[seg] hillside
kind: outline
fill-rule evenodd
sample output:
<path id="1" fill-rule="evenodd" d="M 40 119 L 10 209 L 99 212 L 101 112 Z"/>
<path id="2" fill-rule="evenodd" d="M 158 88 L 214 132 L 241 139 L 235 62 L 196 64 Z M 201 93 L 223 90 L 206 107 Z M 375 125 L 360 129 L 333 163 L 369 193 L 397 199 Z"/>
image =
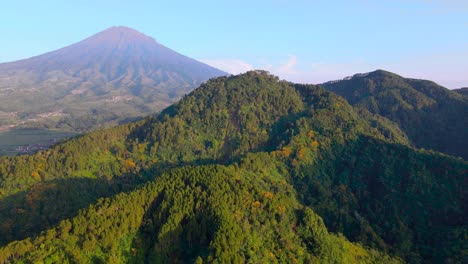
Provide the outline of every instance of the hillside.
<path id="1" fill-rule="evenodd" d="M 403 131 L 407 134 L 410 140 L 416 147 L 436 150 L 448 154 L 468 159 L 468 149 L 466 148 L 468 135 L 468 98 L 454 91 L 449 90 L 430 81 L 405 78 L 389 72 L 378 70 L 365 74 L 357 74 L 350 78 L 343 80 L 324 83 L 322 86 L 347 99 L 349 103 L 359 109 L 383 116 L 398 124 Z"/>
<path id="2" fill-rule="evenodd" d="M 315 261 L 345 263 L 390 262 L 389 254 L 413 263 L 463 262 L 467 217 L 465 212 L 468 162 L 435 152 L 413 149 L 404 134 L 394 123 L 369 113 L 357 111 L 342 98 L 317 86 L 288 83 L 260 70 L 240 75 L 212 79 L 160 114 L 141 121 L 80 136 L 33 155 L 0 158 L 0 246 L 0 258 L 33 261 L 47 257 L 81 262 L 94 261 L 162 261 L 178 256 L 180 261 L 238 262 L 239 258 L 256 262 L 281 262 L 295 258 L 299 262 Z M 387 253 L 378 253 L 368 247 Z"/>
<path id="3" fill-rule="evenodd" d="M 60 222 L 58 226 L 43 233 L 37 238 L 15 242 L 0 250 L 0 262 L 20 257 L 28 262 L 42 261 L 49 262 L 60 262 L 65 260 L 78 263 L 201 263 L 205 261 L 211 263 L 244 262 L 283 263 L 293 261 L 302 262 L 372 263 L 379 261 L 398 263 L 398 259 L 392 259 L 373 250 L 363 249 L 360 245 L 352 244 L 342 237 L 328 233 L 320 217 L 308 208 L 300 205 L 294 198 L 294 190 L 275 175 L 260 174 L 244 170 L 242 167 L 206 166 L 189 167 L 173 170 L 132 192 L 120 194 L 111 199 L 102 199 L 96 204 L 81 212 L 74 218 Z M 277 174 L 274 169 L 268 172 Z"/>
<path id="4" fill-rule="evenodd" d="M 464 87 L 464 88 L 455 89 L 452 91 L 454 91 L 461 94 L 466 95 L 468 96 L 468 87 Z"/>
<path id="5" fill-rule="evenodd" d="M 90 129 L 112 125 L 127 121 L 160 111 L 208 79 L 227 74 L 216 69 L 180 54 L 158 43 L 154 39 L 132 29 L 124 27 L 112 27 L 79 42 L 58 50 L 24 60 L 0 64 L 0 128 L 11 126 L 57 128 L 78 131 L 86 131 Z"/>

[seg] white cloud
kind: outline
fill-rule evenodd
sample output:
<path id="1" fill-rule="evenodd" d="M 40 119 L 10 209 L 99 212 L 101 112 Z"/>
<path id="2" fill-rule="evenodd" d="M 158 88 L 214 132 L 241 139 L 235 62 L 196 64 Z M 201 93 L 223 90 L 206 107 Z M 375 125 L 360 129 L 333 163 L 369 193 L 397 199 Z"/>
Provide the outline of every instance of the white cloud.
<path id="1" fill-rule="evenodd" d="M 268 65 L 265 69 L 285 80 L 301 83 L 321 83 L 332 80 L 341 79 L 356 73 L 372 71 L 376 69 L 374 66 L 360 62 L 346 63 L 332 63 L 328 62 L 305 65 L 300 65 L 299 59 L 294 55 L 290 55 L 286 61 L 277 65 Z"/>
<path id="2" fill-rule="evenodd" d="M 294 55 L 290 55 L 285 63 L 282 64 L 277 68 L 273 70 L 278 73 L 280 75 L 293 75 L 298 74 L 298 72 L 296 68 L 298 61 L 296 56 Z"/>
<path id="3" fill-rule="evenodd" d="M 369 63 L 361 62 L 337 63 L 324 62 L 320 63 L 315 63 L 310 65 L 307 71 L 310 75 L 310 80 L 314 83 L 322 83 L 327 81 L 341 79 L 346 77 L 351 76 L 357 73 L 363 73 L 373 71 L 380 68 L 376 66 Z"/>
<path id="4" fill-rule="evenodd" d="M 202 62 L 216 68 L 232 74 L 238 74 L 246 72 L 254 69 L 254 67 L 250 64 L 242 60 L 238 59 L 200 59 L 198 60 Z"/>
<path id="5" fill-rule="evenodd" d="M 285 62 L 281 62 L 275 65 L 273 64 L 269 64 L 269 63 L 261 66 L 260 69 L 264 69 L 270 72 L 275 75 L 279 76 L 282 79 L 289 80 L 287 81 L 303 82 L 304 76 L 304 72 L 299 69 L 298 60 L 297 56 L 295 55 L 289 55 Z"/>
<path id="6" fill-rule="evenodd" d="M 468 87 L 468 80 L 466 80 L 466 70 L 468 66 L 467 60 L 468 56 L 468 52 L 452 52 L 445 54 L 417 55 L 393 61 L 377 64 L 365 61 L 355 61 L 344 63 L 327 62 L 327 61 L 309 64 L 304 64 L 300 58 L 295 55 L 290 55 L 283 62 L 272 63 L 264 60 L 261 64 L 255 65 L 245 61 L 237 59 L 220 59 L 200 60 L 203 62 L 220 69 L 233 74 L 237 74 L 256 69 L 266 70 L 281 78 L 292 82 L 317 84 L 332 80 L 336 80 L 359 73 L 370 72 L 379 69 L 387 70 L 408 78 L 417 78 L 431 80 L 441 85 L 451 89 L 462 87 Z"/>
<path id="7" fill-rule="evenodd" d="M 265 61 L 257 66 L 240 59 L 198 59 L 202 62 L 219 69 L 232 74 L 240 74 L 251 70 L 258 69 L 266 70 L 273 74 L 278 76 L 282 79 L 294 82 L 303 83 L 321 83 L 331 80 L 340 79 L 358 72 L 363 72 L 375 70 L 376 69 L 362 63 L 350 63 L 346 64 L 328 63 L 320 63 L 312 64 L 307 67 L 300 67 L 298 58 L 295 54 L 290 54 L 285 61 L 273 64 L 267 61 Z"/>

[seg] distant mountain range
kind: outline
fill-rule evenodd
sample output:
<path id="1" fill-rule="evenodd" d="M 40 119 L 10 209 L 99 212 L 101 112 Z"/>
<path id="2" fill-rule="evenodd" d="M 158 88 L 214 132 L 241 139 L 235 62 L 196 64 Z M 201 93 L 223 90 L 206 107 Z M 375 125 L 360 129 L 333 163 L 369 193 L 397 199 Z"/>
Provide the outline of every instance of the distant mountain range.
<path id="1" fill-rule="evenodd" d="M 389 119 L 397 124 L 406 133 L 412 144 L 419 148 L 431 149 L 468 159 L 468 149 L 466 144 L 468 136 L 468 98 L 466 94 L 466 89 L 450 90 L 428 80 L 404 78 L 396 74 L 381 70 L 363 74 L 357 74 L 343 80 L 328 82 L 320 85 L 345 98 L 352 105 L 360 111 L 366 111 Z"/>
<path id="2" fill-rule="evenodd" d="M 160 111 L 208 79 L 228 74 L 217 69 L 182 55 L 158 43 L 154 39 L 127 27 L 112 27 L 73 45 L 35 57 L 13 62 L 0 64 L 0 129 L 17 125 L 68 129 L 80 131 L 115 124 Z"/>

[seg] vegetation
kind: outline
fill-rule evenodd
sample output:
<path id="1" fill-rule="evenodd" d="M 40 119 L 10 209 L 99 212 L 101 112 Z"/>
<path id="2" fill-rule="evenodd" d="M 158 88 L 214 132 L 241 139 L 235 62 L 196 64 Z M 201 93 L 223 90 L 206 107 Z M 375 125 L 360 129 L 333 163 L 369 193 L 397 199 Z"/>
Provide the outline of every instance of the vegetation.
<path id="1" fill-rule="evenodd" d="M 457 92 L 458 93 L 463 95 L 468 96 L 468 87 L 463 87 L 465 88 L 454 89 L 453 91 Z"/>
<path id="2" fill-rule="evenodd" d="M 242 166 L 202 166 L 174 169 L 160 177 L 130 193 L 122 193 L 111 199 L 102 199 L 96 204 L 82 211 L 74 218 L 60 222 L 56 228 L 48 230 L 35 239 L 28 239 L 12 243 L 0 250 L 1 262 L 21 258 L 28 262 L 42 261 L 46 263 L 60 261 L 82 263 L 117 263 L 130 262 L 138 263 L 149 262 L 154 263 L 206 261 L 212 263 L 241 262 L 246 261 L 254 263 L 316 262 L 337 263 L 372 263 L 376 261 L 394 262 L 398 261 L 375 251 L 351 243 L 341 236 L 330 235 L 320 217 L 309 208 L 301 206 L 294 198 L 294 188 L 284 182 L 273 164 L 257 163 L 247 160 L 248 167 L 256 166 L 259 170 L 244 170 Z"/>
<path id="3" fill-rule="evenodd" d="M 287 83 L 262 71 L 252 71 L 242 75 L 213 79 L 158 115 L 138 122 L 80 136 L 33 155 L 0 158 L 0 234 L 1 242 L 0 256 L 3 261 L 52 262 L 62 259 L 72 262 L 169 262 L 285 262 L 364 263 L 409 261 L 413 263 L 428 262 L 463 262 L 466 252 L 464 240 L 467 234 L 465 210 L 467 161 L 435 152 L 415 149 L 410 146 L 406 136 L 394 122 L 366 111 L 357 111 L 342 98 L 317 86 Z"/>
<path id="4" fill-rule="evenodd" d="M 387 118 L 398 124 L 403 131 L 407 134 L 410 140 L 416 147 L 436 150 L 448 154 L 468 159 L 468 150 L 465 146 L 468 135 L 467 123 L 468 111 L 468 99 L 461 88 L 459 92 L 449 90 L 430 81 L 403 78 L 395 74 L 379 70 L 366 74 L 358 74 L 347 80 L 330 82 L 323 84 L 324 87 L 347 99 L 349 103 L 362 111 L 366 110 L 370 112 Z"/>

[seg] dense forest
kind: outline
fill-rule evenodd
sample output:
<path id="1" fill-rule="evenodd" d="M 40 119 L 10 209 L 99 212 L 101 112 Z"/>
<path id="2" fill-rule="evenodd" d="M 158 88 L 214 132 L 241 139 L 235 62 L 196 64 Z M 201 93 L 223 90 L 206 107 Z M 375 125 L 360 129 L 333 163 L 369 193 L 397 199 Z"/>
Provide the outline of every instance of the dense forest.
<path id="1" fill-rule="evenodd" d="M 277 262 L 372 263 L 379 262 L 442 263 L 462 263 L 466 258 L 467 215 L 466 210 L 466 178 L 468 163 L 462 159 L 427 150 L 413 148 L 411 135 L 398 124 L 375 112 L 352 106 L 343 98 L 318 86 L 295 84 L 283 81 L 262 71 L 253 71 L 242 75 L 212 79 L 161 113 L 141 121 L 80 136 L 33 155 L 0 158 L 0 262 L 57 262 L 102 263 L 134 262 L 255 263 Z"/>
<path id="2" fill-rule="evenodd" d="M 421 148 L 431 149 L 452 155 L 468 159 L 468 150 L 465 145 L 468 137 L 468 98 L 463 89 L 455 90 L 449 90 L 431 81 L 405 78 L 392 73 L 380 70 L 365 74 L 358 74 L 345 80 L 325 83 L 324 87 L 347 99 L 349 103 L 361 111 L 366 111 L 383 116 L 398 124 L 416 147 Z"/>
<path id="3" fill-rule="evenodd" d="M 241 263 L 245 261 L 256 263 L 312 262 L 343 263 L 373 263 L 377 261 L 400 262 L 376 251 L 348 242 L 345 237 L 329 234 L 321 218 L 310 209 L 299 204 L 295 198 L 294 189 L 282 179 L 274 165 L 266 168 L 263 162 L 256 164 L 248 159 L 247 166 L 258 166 L 259 171 L 245 170 L 242 165 L 221 166 L 205 165 L 173 169 L 147 184 L 129 193 L 122 193 L 111 199 L 102 199 L 73 218 L 62 221 L 54 228 L 48 230 L 35 238 L 14 242 L 0 250 L 1 261 L 21 258 L 28 262 L 43 261 L 47 263 L 59 262 L 64 259 L 75 263 L 144 263 L 190 262 L 195 263 Z"/>
<path id="4" fill-rule="evenodd" d="M 454 91 L 461 94 L 466 95 L 468 95 L 468 87 L 465 87 L 461 88 L 452 90 Z"/>

